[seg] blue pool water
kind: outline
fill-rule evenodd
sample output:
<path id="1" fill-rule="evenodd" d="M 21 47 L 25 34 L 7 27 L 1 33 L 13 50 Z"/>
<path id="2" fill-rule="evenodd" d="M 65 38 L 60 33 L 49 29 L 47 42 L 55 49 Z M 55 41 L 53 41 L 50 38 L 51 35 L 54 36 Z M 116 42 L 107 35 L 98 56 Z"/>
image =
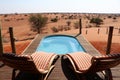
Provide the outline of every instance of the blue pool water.
<path id="1" fill-rule="evenodd" d="M 48 36 L 42 39 L 36 50 L 36 52 L 42 51 L 47 52 L 51 52 L 49 53 L 53 52 L 51 53 L 63 54 L 75 52 L 82 51 L 80 52 L 85 52 L 85 51 L 81 45 L 76 38 L 75 38 L 71 36 L 59 35 L 56 35 L 52 36 Z"/>

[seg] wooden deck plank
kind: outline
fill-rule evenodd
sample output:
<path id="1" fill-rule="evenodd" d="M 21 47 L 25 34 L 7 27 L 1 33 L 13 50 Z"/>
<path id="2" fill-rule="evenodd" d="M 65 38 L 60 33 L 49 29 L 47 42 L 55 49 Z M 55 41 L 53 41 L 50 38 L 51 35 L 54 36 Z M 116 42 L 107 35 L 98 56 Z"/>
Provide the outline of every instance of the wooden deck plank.
<path id="1" fill-rule="evenodd" d="M 12 68 L 11 68 L 7 66 L 3 66 L 5 67 L 1 67 L 0 70 L 0 80 L 11 80 L 12 72 Z M 1 62 L 0 62 L 1 65 L 3 63 Z"/>
<path id="2" fill-rule="evenodd" d="M 30 44 L 23 52 L 23 54 L 29 54 L 30 55 L 34 52 L 35 52 L 36 49 L 40 42 L 43 37 L 43 35 L 37 35 L 35 38 Z"/>
<path id="3" fill-rule="evenodd" d="M 88 41 L 81 35 L 80 34 L 77 38 L 81 45 L 82 45 L 86 52 L 93 56 L 95 56 L 98 55 L 96 56 L 101 55 L 98 50 L 95 49 L 89 42 L 90 41 Z"/>
<path id="4" fill-rule="evenodd" d="M 55 67 L 51 73 L 48 78 L 48 80 L 67 80 L 67 79 L 64 74 L 61 66 L 61 58 L 59 58 L 55 64 Z"/>

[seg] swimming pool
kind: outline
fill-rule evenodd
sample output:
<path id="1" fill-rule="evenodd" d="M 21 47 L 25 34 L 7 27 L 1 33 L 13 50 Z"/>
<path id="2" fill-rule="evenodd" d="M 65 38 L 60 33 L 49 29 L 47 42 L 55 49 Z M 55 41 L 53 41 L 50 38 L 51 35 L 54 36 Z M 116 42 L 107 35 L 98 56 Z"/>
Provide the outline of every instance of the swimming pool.
<path id="1" fill-rule="evenodd" d="M 42 39 L 36 50 L 36 52 L 42 51 L 47 52 L 51 52 L 49 53 L 53 52 L 51 53 L 63 54 L 75 52 L 82 51 L 80 52 L 85 52 L 84 48 L 82 46 L 75 37 L 70 36 L 66 35 L 49 35 L 51 36 L 47 36 Z"/>

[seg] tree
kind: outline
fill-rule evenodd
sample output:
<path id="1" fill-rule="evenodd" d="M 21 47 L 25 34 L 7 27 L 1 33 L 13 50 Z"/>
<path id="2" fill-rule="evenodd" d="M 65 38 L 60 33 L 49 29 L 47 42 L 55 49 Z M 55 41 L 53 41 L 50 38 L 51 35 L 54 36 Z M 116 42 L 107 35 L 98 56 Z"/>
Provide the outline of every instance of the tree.
<path id="1" fill-rule="evenodd" d="M 90 21 L 90 23 L 92 23 L 96 24 L 97 27 L 104 22 L 103 21 L 103 20 L 97 17 L 98 18 L 92 18 Z"/>
<path id="2" fill-rule="evenodd" d="M 46 25 L 48 18 L 47 17 L 43 17 L 39 14 L 35 14 L 37 15 L 31 15 L 29 19 L 29 21 L 31 25 L 31 29 L 37 31 L 37 33 L 39 33 L 40 35 L 41 29 L 42 28 Z"/>

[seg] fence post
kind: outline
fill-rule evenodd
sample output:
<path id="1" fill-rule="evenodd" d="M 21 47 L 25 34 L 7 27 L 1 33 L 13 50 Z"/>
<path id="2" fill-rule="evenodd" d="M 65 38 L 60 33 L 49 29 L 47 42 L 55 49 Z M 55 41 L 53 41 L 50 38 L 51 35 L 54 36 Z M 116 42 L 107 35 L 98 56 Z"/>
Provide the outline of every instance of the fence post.
<path id="1" fill-rule="evenodd" d="M 86 35 L 88 32 L 88 30 L 86 30 Z"/>
<path id="2" fill-rule="evenodd" d="M 107 45 L 106 55 L 109 54 L 110 54 L 111 46 L 112 40 L 112 36 L 114 27 L 112 26 L 109 27 L 109 32 Z M 108 80 L 113 80 L 112 76 L 110 75 L 112 75 L 111 71 L 112 70 L 109 69 L 105 70 L 106 75 L 109 76 L 110 76 L 109 78 L 108 76 Z"/>
<path id="3" fill-rule="evenodd" d="M 120 27 L 118 33 L 120 34 Z"/>
<path id="4" fill-rule="evenodd" d="M 100 33 L 100 29 L 98 27 L 98 35 Z"/>
<path id="5" fill-rule="evenodd" d="M 79 36 L 82 32 L 82 23 L 80 18 L 79 21 L 79 32 L 75 37 Z"/>
<path id="6" fill-rule="evenodd" d="M 82 32 L 82 22 L 80 18 L 79 20 L 79 34 L 83 33 Z"/>
<path id="7" fill-rule="evenodd" d="M 2 60 L 3 48 L 2 36 L 2 32 L 1 29 L 2 31 L 1 27 L 2 27 L 0 22 L 0 62 Z M 0 63 L 0 68 L 4 66 L 5 64 L 4 63 Z"/>
<path id="8" fill-rule="evenodd" d="M 110 54 L 111 46 L 112 40 L 112 36 L 114 27 L 112 26 L 110 26 L 109 29 L 109 33 L 108 38 L 107 47 L 106 54 Z"/>
<path id="9" fill-rule="evenodd" d="M 1 26 L 0 24 L 0 57 L 1 57 L 3 53 L 3 49 L 2 38 Z"/>
<path id="10" fill-rule="evenodd" d="M 16 53 L 15 42 L 14 36 L 13 33 L 13 28 L 11 27 L 9 27 L 10 37 L 11 45 L 12 49 L 12 53 Z"/>

